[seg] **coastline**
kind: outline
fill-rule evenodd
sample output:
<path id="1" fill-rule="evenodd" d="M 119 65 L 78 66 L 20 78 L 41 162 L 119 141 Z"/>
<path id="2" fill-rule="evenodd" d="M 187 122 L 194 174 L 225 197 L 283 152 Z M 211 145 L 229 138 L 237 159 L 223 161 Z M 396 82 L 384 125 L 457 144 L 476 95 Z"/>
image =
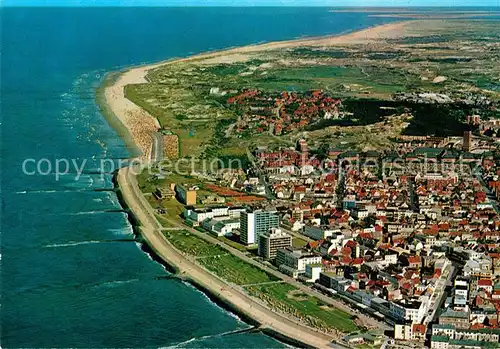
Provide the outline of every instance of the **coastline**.
<path id="1" fill-rule="evenodd" d="M 311 37 L 257 44 L 206 52 L 182 58 L 175 58 L 150 64 L 135 66 L 118 72 L 107 74 L 111 78 L 106 78 L 103 88 L 98 89 L 98 94 L 102 94 L 98 100 L 104 115 L 113 128 L 115 127 L 119 135 L 123 137 L 128 147 L 138 149 L 139 155 L 135 152 L 131 157 L 139 157 L 144 161 L 149 161 L 153 141 L 151 135 L 161 129 L 158 120 L 146 111 L 126 98 L 125 88 L 127 85 L 147 83 L 147 75 L 149 71 L 161 66 L 183 62 L 206 60 L 212 63 L 231 63 L 240 59 L 242 54 L 271 50 L 293 48 L 303 46 L 323 47 L 328 46 L 358 44 L 368 44 L 375 40 L 397 38 L 407 25 L 417 22 L 425 22 L 421 20 L 404 20 L 370 27 L 357 31 L 331 36 Z"/>
<path id="2" fill-rule="evenodd" d="M 306 348 L 329 348 L 329 345 L 334 338 L 297 323 L 283 315 L 273 312 L 246 294 L 232 287 L 197 264 L 187 259 L 169 242 L 161 231 L 161 225 L 155 218 L 154 213 L 139 189 L 135 176 L 131 173 L 129 167 L 124 167 L 117 172 L 116 178 L 122 198 L 125 204 L 132 212 L 140 227 L 136 227 L 143 240 L 162 261 L 171 267 L 175 266 L 179 278 L 187 281 L 200 290 L 221 306 L 253 324 L 258 324 L 260 330 L 284 342 Z"/>
<path id="3" fill-rule="evenodd" d="M 153 255 L 178 273 L 180 279 L 186 280 L 231 311 L 258 324 L 264 332 L 282 341 L 303 347 L 329 347 L 333 337 L 307 327 L 272 311 L 255 300 L 245 293 L 232 287 L 200 266 L 187 259 L 169 242 L 161 231 L 161 226 L 148 203 L 140 191 L 135 176 L 130 173 L 129 168 L 121 168 L 116 175 L 116 181 L 119 192 L 120 201 L 131 211 L 136 223 L 134 228 L 140 235 L 144 243 L 148 245 Z M 307 38 L 247 46 L 200 54 L 189 57 L 166 61 L 132 68 L 119 73 L 111 74 L 104 87 L 97 92 L 103 93 L 97 101 L 104 104 L 105 116 L 111 126 L 116 128 L 119 135 L 123 137 L 127 145 L 135 146 L 141 153 L 140 157 L 148 162 L 151 153 L 152 141 L 151 135 L 160 129 L 157 119 L 125 97 L 125 87 L 130 84 L 147 83 L 146 76 L 149 70 L 163 65 L 207 59 L 217 62 L 229 62 L 233 59 L 238 59 L 238 54 L 303 46 L 328 46 L 367 43 L 373 40 L 398 37 L 406 25 L 416 21 L 404 21 L 381 25 L 342 35 L 316 38 Z"/>
<path id="4" fill-rule="evenodd" d="M 108 105 L 105 92 L 107 88 L 115 84 L 120 77 L 123 71 L 117 71 L 115 72 L 106 73 L 102 84 L 96 88 L 96 95 L 95 99 L 101 113 L 109 124 L 117 133 L 124 142 L 127 149 L 130 153 L 132 158 L 142 155 L 134 140 L 129 130 L 121 120 L 114 113 L 111 107 Z"/>

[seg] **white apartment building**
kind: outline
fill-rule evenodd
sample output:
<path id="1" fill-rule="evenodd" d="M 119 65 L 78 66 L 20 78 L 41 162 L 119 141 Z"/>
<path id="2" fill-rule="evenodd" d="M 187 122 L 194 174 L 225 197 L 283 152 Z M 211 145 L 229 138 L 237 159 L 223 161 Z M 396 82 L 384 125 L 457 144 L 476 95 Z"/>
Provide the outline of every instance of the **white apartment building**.
<path id="1" fill-rule="evenodd" d="M 240 228 L 241 232 L 240 237 L 240 241 L 248 245 L 258 243 L 258 237 L 262 234 L 266 233 L 270 228 L 279 228 L 279 218 L 276 212 L 259 210 L 254 211 L 245 211 L 240 214 Z"/>
<path id="2" fill-rule="evenodd" d="M 398 320 L 405 321 L 411 321 L 411 323 L 421 323 L 423 320 L 428 310 L 429 304 L 429 299 L 426 295 L 414 301 L 404 300 L 390 303 L 390 309 L 392 316 Z"/>
<path id="3" fill-rule="evenodd" d="M 218 217 L 222 217 L 226 216 L 229 218 L 235 218 L 239 217 L 244 208 L 240 207 L 216 206 L 212 207 L 202 208 L 186 207 L 184 210 L 184 217 L 199 223 L 204 221 L 208 219 L 212 219 Z"/>
<path id="4" fill-rule="evenodd" d="M 322 257 L 311 253 L 304 252 L 301 250 L 295 250 L 290 247 L 285 249 L 278 249 L 276 257 L 276 264 L 281 270 L 289 275 L 295 275 L 298 273 L 304 273 L 306 269 L 306 265 L 321 264 Z"/>
<path id="5" fill-rule="evenodd" d="M 305 225 L 307 226 L 304 226 L 303 234 L 315 240 L 323 240 L 327 238 L 332 236 L 334 233 L 339 232 L 340 234 L 340 230 L 334 230 L 319 226 Z"/>

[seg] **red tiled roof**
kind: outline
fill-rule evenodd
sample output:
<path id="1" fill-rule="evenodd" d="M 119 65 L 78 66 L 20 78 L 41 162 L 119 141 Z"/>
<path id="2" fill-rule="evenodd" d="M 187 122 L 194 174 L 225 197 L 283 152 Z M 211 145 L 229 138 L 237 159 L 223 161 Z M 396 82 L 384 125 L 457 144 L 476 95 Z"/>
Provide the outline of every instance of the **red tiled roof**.
<path id="1" fill-rule="evenodd" d="M 409 256 L 408 258 L 408 262 L 411 264 L 417 263 L 421 263 L 421 259 L 420 256 Z"/>
<path id="2" fill-rule="evenodd" d="M 413 333 L 425 334 L 426 332 L 426 326 L 422 324 L 413 324 L 413 328 L 412 329 Z"/>
<path id="3" fill-rule="evenodd" d="M 492 281 L 487 279 L 482 279 L 478 280 L 478 286 L 492 286 Z"/>
<path id="4" fill-rule="evenodd" d="M 352 264 L 355 265 L 360 265 L 364 263 L 364 259 L 362 258 L 356 258 L 352 260 Z"/>
<path id="5" fill-rule="evenodd" d="M 359 236 L 360 238 L 365 239 L 373 239 L 373 235 L 371 233 L 367 232 L 362 232 L 364 233 L 360 233 Z"/>
<path id="6" fill-rule="evenodd" d="M 315 241 L 312 241 L 308 242 L 308 247 L 314 249 L 318 247 L 322 244 L 324 240 L 319 240 Z"/>

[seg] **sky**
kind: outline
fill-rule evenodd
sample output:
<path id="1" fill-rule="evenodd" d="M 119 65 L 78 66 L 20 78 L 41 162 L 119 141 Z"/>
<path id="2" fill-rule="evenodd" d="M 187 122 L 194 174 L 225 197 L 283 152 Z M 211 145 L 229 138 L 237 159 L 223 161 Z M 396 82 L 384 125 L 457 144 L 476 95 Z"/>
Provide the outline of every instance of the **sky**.
<path id="1" fill-rule="evenodd" d="M 460 6 L 485 6 L 496 7 L 500 6 L 500 0 L 398 0 L 0 0 L 0 4 L 4 6 L 324 6 L 335 7 L 350 6 L 373 7 L 386 7 L 394 6 L 398 7 L 421 6 L 443 6 L 447 7 Z"/>

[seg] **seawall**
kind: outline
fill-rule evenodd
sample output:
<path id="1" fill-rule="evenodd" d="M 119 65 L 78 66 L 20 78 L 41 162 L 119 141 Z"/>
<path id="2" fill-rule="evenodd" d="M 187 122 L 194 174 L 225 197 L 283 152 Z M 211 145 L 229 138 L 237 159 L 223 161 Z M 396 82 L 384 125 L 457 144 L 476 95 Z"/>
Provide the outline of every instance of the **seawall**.
<path id="1" fill-rule="evenodd" d="M 265 334 L 282 342 L 296 347 L 305 348 L 315 348 L 316 346 L 311 345 L 286 335 L 263 324 L 258 321 L 252 316 L 231 302 L 224 296 L 210 288 L 193 278 L 182 270 L 177 264 L 157 251 L 155 244 L 151 243 L 150 238 L 148 238 L 140 224 L 140 220 L 131 209 L 126 201 L 131 199 L 125 197 L 120 187 L 120 182 L 118 179 L 119 172 L 127 169 L 122 169 L 115 172 L 113 176 L 113 182 L 117 188 L 116 193 L 120 204 L 127 213 L 129 221 L 132 226 L 134 234 L 141 245 L 141 249 L 149 255 L 155 261 L 164 266 L 166 270 L 175 275 L 172 279 L 187 282 L 204 294 L 213 302 L 222 308 L 238 317 L 244 322 L 255 328 L 251 331 L 260 331 Z"/>

